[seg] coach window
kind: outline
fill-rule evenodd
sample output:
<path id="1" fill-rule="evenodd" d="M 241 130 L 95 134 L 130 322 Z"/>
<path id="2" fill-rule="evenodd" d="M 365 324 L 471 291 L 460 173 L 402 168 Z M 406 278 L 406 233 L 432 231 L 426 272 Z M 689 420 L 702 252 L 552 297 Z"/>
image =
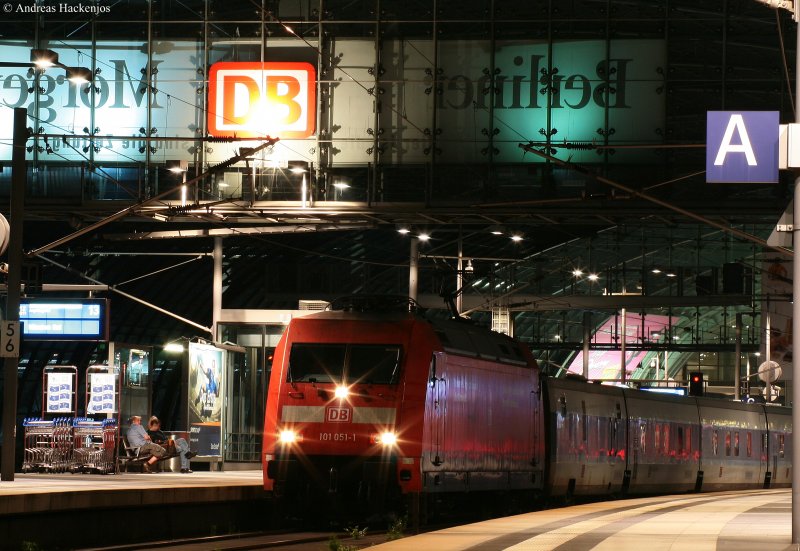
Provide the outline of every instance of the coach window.
<path id="1" fill-rule="evenodd" d="M 677 426 L 677 439 L 676 454 L 681 456 L 685 453 L 684 432 L 684 428 L 681 426 Z"/>
<path id="2" fill-rule="evenodd" d="M 654 453 L 659 454 L 661 450 L 661 425 L 658 423 L 654 423 Z"/>
<path id="3" fill-rule="evenodd" d="M 725 436 L 725 455 L 730 457 L 731 453 L 731 435 L 730 431 L 726 431 Z"/>
<path id="4" fill-rule="evenodd" d="M 740 442 L 739 433 L 738 431 L 734 433 L 734 456 L 739 456 Z"/>
<path id="5" fill-rule="evenodd" d="M 713 455 L 718 455 L 719 453 L 718 446 L 719 448 L 719 437 L 718 430 L 714 430 L 712 434 L 712 447 Z"/>
<path id="6" fill-rule="evenodd" d="M 587 442 L 588 438 L 588 417 L 586 413 L 586 406 L 585 401 L 581 401 L 582 419 L 582 438 L 583 442 Z"/>
<path id="7" fill-rule="evenodd" d="M 747 457 L 751 457 L 752 455 L 752 434 L 749 430 L 747 433 L 746 442 L 746 449 Z"/>
<path id="8" fill-rule="evenodd" d="M 785 435 L 783 434 L 779 434 L 778 437 L 778 454 L 780 458 L 784 458 L 785 456 Z"/>

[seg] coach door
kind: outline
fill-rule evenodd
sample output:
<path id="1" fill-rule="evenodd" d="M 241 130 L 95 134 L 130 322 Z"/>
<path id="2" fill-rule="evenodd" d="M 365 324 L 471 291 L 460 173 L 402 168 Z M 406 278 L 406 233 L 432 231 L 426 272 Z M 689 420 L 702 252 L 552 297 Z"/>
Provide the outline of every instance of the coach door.
<path id="1" fill-rule="evenodd" d="M 444 463 L 443 449 L 445 436 L 446 422 L 446 381 L 444 375 L 446 357 L 440 353 L 434 353 L 431 360 L 426 401 L 426 413 L 429 420 L 429 436 L 428 447 L 430 464 L 438 466 Z"/>

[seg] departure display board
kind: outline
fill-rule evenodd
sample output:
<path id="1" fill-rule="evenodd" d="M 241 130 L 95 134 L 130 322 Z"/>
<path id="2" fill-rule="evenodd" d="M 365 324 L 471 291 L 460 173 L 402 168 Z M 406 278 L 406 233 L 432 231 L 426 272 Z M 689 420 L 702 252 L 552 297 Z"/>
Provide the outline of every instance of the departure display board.
<path id="1" fill-rule="evenodd" d="M 108 303 L 106 299 L 67 299 L 25 298 L 21 299 L 19 316 L 23 326 L 23 335 L 24 339 L 43 340 L 107 340 L 108 330 Z"/>

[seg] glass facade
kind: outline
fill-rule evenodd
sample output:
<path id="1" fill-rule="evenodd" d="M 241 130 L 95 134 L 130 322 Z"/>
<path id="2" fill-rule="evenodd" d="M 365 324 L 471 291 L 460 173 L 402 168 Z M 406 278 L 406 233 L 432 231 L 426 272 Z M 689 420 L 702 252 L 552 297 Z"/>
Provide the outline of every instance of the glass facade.
<path id="1" fill-rule="evenodd" d="M 254 3 L 243 9 L 212 1 L 132 1 L 115 4 L 87 21 L 68 13 L 12 13 L 13 29 L 2 40 L 4 60 L 26 64 L 32 48 L 52 48 L 65 66 L 86 66 L 96 74 L 93 84 L 75 85 L 57 68 L 42 73 L 23 67 L 6 69 L 0 80 L 0 97 L 5 107 L 27 107 L 34 136 L 28 154 L 32 164 L 30 196 L 129 201 L 154 196 L 181 183 L 166 167 L 171 160 L 188 161 L 190 178 L 271 136 L 282 139 L 247 162 L 204 177 L 197 190 L 197 199 L 243 198 L 255 201 L 464 203 L 490 198 L 511 201 L 552 198 L 586 182 L 550 164 L 536 152 L 597 167 L 601 173 L 645 163 L 666 171 L 659 147 L 670 134 L 670 74 L 686 52 L 669 44 L 669 30 L 686 31 L 699 20 L 715 25 L 729 17 L 709 9 L 681 15 L 678 1 L 669 13 L 660 2 L 637 7 L 618 1 L 536 2 L 525 10 L 499 1 L 465 5 L 430 1 L 412 5 L 374 0 L 354 6 L 336 1 Z M 0 145 L 0 159 L 10 159 L 10 109 L 0 109 L 0 125 L 8 134 Z M 715 79 L 713 71 L 698 71 L 693 84 Z"/>

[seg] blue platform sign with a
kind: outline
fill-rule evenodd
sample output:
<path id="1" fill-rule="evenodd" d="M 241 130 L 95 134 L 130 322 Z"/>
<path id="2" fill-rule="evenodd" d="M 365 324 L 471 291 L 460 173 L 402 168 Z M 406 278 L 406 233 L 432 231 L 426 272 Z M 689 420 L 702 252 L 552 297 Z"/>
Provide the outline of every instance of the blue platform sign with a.
<path id="1" fill-rule="evenodd" d="M 706 160 L 706 182 L 743 183 L 777 183 L 779 172 L 779 113 L 775 111 L 708 111 L 707 117 Z"/>

